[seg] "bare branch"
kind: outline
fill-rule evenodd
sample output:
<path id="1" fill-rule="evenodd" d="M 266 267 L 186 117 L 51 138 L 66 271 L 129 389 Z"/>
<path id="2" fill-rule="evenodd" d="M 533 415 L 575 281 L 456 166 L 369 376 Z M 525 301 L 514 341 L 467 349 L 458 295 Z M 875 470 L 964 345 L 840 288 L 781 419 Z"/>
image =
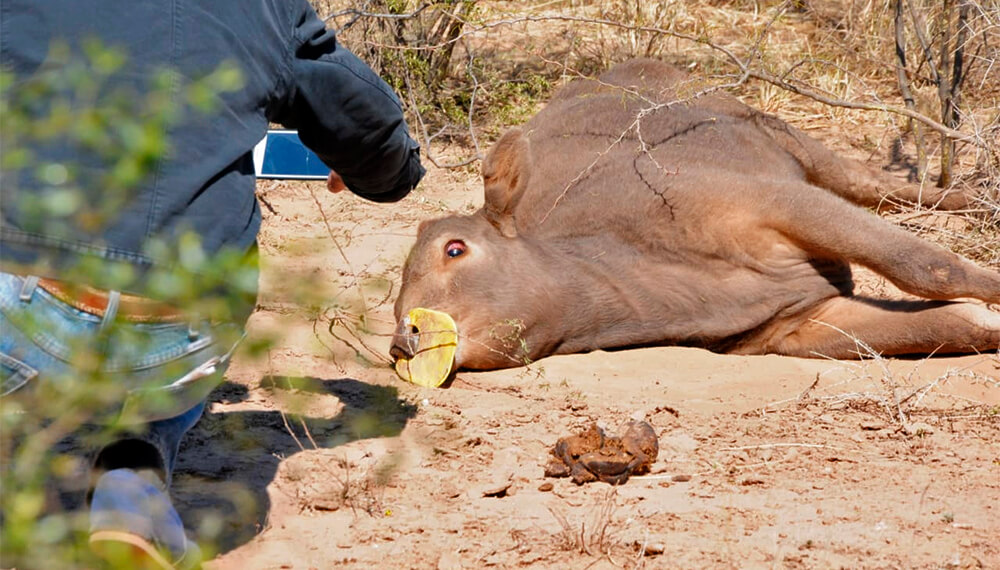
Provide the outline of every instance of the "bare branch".
<path id="1" fill-rule="evenodd" d="M 914 7 L 912 2 L 908 2 L 910 16 L 914 26 L 914 32 L 923 50 L 925 59 L 931 71 L 934 83 L 939 85 L 940 81 L 937 66 L 934 59 L 930 44 L 924 32 L 925 26 L 923 19 L 919 12 Z"/>
<path id="2" fill-rule="evenodd" d="M 467 114 L 469 133 L 476 151 L 474 156 L 456 163 L 440 163 L 431 151 L 431 142 L 436 135 L 428 137 L 427 132 L 427 127 L 415 101 L 413 97 L 413 91 L 409 75 L 404 76 L 411 108 L 418 121 L 420 134 L 425 150 L 425 155 L 430 162 L 439 168 L 457 168 L 468 165 L 480 160 L 484 157 L 481 150 L 473 128 L 473 118 L 476 95 L 479 89 L 479 82 L 472 70 L 472 57 L 470 53 L 467 71 L 473 82 L 473 89 Z"/>
<path id="3" fill-rule="evenodd" d="M 812 90 L 786 81 L 767 72 L 750 70 L 749 76 L 772 84 L 781 88 L 831 106 L 863 110 L 878 111 L 896 114 L 910 118 L 920 122 L 943 135 L 956 140 L 971 143 L 981 147 L 985 143 L 974 136 L 946 126 L 922 114 L 905 108 L 879 103 L 867 103 L 837 99 L 820 94 Z"/>
<path id="4" fill-rule="evenodd" d="M 343 31 L 351 27 L 361 18 L 368 18 L 388 20 L 401 20 L 414 19 L 425 10 L 433 5 L 433 3 L 427 2 L 411 12 L 402 14 L 381 13 L 377 12 L 370 12 L 354 8 L 350 8 L 335 12 L 324 18 L 325 23 L 350 14 L 351 19 L 345 24 L 335 31 Z"/>
<path id="5" fill-rule="evenodd" d="M 906 66 L 905 42 L 904 31 L 905 25 L 903 15 L 903 0 L 896 0 L 894 17 L 895 39 L 895 46 L 897 58 L 897 78 L 900 90 L 906 109 L 916 113 L 915 99 L 910 89 Z M 926 171 L 927 161 L 926 147 L 922 123 L 915 122 L 911 117 L 908 121 L 913 131 L 917 153 L 917 177 L 923 179 Z"/>

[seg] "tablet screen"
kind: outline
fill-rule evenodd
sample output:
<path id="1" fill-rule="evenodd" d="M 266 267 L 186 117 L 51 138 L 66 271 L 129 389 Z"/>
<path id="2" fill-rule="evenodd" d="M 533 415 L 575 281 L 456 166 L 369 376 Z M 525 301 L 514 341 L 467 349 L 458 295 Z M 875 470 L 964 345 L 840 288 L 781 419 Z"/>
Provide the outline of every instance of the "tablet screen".
<path id="1" fill-rule="evenodd" d="M 256 146 L 254 150 L 254 160 L 256 175 L 261 178 L 292 179 L 326 179 L 330 170 L 319 158 L 316 154 L 306 147 L 299 138 L 296 131 L 286 130 L 269 130 L 265 137 Z"/>

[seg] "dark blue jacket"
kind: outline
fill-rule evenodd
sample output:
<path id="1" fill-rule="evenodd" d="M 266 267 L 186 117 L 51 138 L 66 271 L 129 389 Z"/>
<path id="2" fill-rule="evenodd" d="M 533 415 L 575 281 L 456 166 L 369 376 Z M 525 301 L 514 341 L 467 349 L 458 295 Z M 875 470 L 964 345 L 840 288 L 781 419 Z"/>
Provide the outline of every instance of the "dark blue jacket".
<path id="1" fill-rule="evenodd" d="M 183 231 L 195 230 L 209 255 L 226 247 L 245 251 L 254 245 L 261 219 L 256 197 L 251 149 L 263 137 L 270 121 L 298 130 L 303 141 L 343 178 L 350 190 L 365 198 L 380 202 L 398 201 L 415 186 L 423 175 L 418 146 L 409 136 L 399 100 L 389 87 L 364 63 L 338 43 L 306 0 L 0 0 L 0 66 L 17 77 L 11 91 L 4 96 L 12 96 L 41 70 L 52 73 L 52 42 L 65 42 L 73 55 L 85 52 L 87 38 L 99 38 L 104 46 L 123 49 L 128 61 L 111 79 L 142 94 L 161 70 L 170 69 L 177 81 L 170 95 L 180 100 L 190 96 L 187 87 L 225 61 L 237 64 L 245 81 L 241 89 L 221 95 L 221 105 L 205 115 L 186 107 L 180 119 L 165 129 L 170 150 L 149 164 L 149 173 L 108 221 L 90 229 L 84 224 L 44 229 L 32 225 L 23 197 L 39 190 L 31 169 L 4 173 L 0 181 L 2 220 L 0 231 L 0 268 L 11 271 L 35 264 L 36 272 L 58 278 L 60 269 L 88 257 L 125 262 L 141 270 L 161 263 L 146 245 L 153 239 L 169 244 Z M 67 149 L 34 149 L 36 159 L 48 159 Z"/>

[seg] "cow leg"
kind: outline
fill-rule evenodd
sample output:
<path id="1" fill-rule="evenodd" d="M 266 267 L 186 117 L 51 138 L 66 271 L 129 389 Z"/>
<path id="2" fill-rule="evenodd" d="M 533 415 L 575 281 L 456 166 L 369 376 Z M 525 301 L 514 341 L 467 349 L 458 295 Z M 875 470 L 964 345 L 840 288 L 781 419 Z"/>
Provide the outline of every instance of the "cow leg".
<path id="1" fill-rule="evenodd" d="M 970 297 L 993 303 L 1000 303 L 1000 273 L 979 266 L 943 248 L 896 227 L 875 215 L 807 185 L 794 184 L 771 187 L 771 200 L 765 204 L 764 217 L 778 230 L 813 257 L 821 259 L 841 259 L 864 265 L 884 276 L 904 291 L 927 299 L 942 300 Z"/>
<path id="2" fill-rule="evenodd" d="M 919 301 L 878 301 L 849 297 L 836 297 L 827 301 L 806 317 L 800 326 L 786 334 L 758 339 L 736 349 L 741 353 L 757 353 L 764 352 L 803 357 L 824 356 L 839 359 L 852 359 L 874 355 L 934 354 L 994 352 L 1000 349 L 1000 314 L 982 306 L 969 303 Z"/>
<path id="3" fill-rule="evenodd" d="M 944 210 L 966 209 L 975 201 L 961 189 L 945 189 L 908 183 L 897 179 L 889 174 L 871 169 L 857 161 L 839 155 L 826 148 L 823 144 L 774 117 L 760 114 L 756 118 L 758 125 L 765 130 L 776 143 L 792 155 L 804 168 L 808 182 L 832 192 L 856 204 L 881 210 L 889 210 L 903 203 L 917 204 Z"/>

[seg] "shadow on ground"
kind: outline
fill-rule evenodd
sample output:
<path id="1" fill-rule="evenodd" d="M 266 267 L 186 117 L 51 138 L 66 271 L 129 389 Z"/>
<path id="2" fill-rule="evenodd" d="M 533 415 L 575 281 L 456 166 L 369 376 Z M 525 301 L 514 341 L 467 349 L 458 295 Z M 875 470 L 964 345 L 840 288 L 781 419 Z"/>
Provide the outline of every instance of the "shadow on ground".
<path id="1" fill-rule="evenodd" d="M 267 487 L 273 480 L 281 461 L 305 449 L 331 449 L 355 440 L 398 435 L 416 411 L 415 407 L 398 397 L 398 391 L 392 387 L 368 384 L 354 379 L 332 379 L 264 377 L 261 388 L 318 395 L 333 395 L 344 405 L 334 418 L 309 417 L 278 411 L 241 411 L 217 413 L 208 412 L 183 440 L 174 476 L 172 495 L 176 506 L 187 526 L 202 540 L 209 540 L 220 553 L 227 552 L 249 541 L 266 527 L 270 508 Z M 211 394 L 210 402 L 236 403 L 246 399 L 249 393 L 246 386 L 225 382 Z"/>

